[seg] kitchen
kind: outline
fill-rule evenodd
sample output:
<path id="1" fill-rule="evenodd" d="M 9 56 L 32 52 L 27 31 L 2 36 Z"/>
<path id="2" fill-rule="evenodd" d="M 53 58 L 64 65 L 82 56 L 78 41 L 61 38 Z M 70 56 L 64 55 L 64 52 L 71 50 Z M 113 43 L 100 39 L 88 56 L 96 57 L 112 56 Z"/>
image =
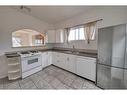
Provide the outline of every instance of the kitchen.
<path id="1" fill-rule="evenodd" d="M 5 7 L 0 7 L 0 19 L 2 23 L 0 25 L 1 32 L 0 43 L 1 43 L 0 48 L 0 77 L 1 81 L 0 86 L 1 89 L 127 89 L 126 68 L 126 53 L 125 55 L 126 47 L 126 31 L 127 15 L 126 6 L 109 6 L 105 7 L 99 6 L 39 6 L 7 6 Z M 21 39 L 18 38 L 20 35 Z M 115 60 L 118 59 L 118 61 Z"/>

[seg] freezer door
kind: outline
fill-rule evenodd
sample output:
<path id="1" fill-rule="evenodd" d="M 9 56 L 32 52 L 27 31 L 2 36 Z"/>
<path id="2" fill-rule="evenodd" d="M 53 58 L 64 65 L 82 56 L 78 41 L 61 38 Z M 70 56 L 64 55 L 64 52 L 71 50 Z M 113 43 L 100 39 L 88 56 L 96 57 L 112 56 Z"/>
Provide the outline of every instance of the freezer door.
<path id="1" fill-rule="evenodd" d="M 119 25 L 105 28 L 99 29 L 98 38 L 98 63 L 107 65 L 116 67 L 125 68 L 125 59 L 126 43 L 126 26 L 125 24 L 123 25 Z"/>
<path id="2" fill-rule="evenodd" d="M 122 89 L 126 88 L 124 84 L 124 76 L 123 72 L 124 74 L 124 69 L 121 69 L 108 66 L 97 64 L 97 86 L 98 86 L 105 89 Z"/>

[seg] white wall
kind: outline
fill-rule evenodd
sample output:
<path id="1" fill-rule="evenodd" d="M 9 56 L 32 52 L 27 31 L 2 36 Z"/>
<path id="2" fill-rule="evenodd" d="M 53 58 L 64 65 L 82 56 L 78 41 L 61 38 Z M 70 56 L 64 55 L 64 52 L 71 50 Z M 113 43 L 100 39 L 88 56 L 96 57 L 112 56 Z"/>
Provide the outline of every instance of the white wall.
<path id="1" fill-rule="evenodd" d="M 7 7 L 0 7 L 0 78 L 3 77 L 5 77 L 7 74 L 7 64 L 5 60 L 4 53 L 5 52 L 13 51 L 22 50 L 31 49 L 35 49 L 35 47 L 27 48 L 12 48 L 12 32 L 15 31 L 22 29 L 32 29 L 39 32 L 46 32 L 46 30 L 54 28 L 49 24 L 45 22 L 39 20 L 29 15 L 24 14 L 17 11 L 9 8 Z M 42 47 L 37 47 L 40 48 L 44 48 Z"/>
<path id="2" fill-rule="evenodd" d="M 45 31 L 49 29 L 50 27 L 51 29 L 51 25 L 49 25 L 49 24 L 39 20 L 31 16 L 27 15 L 24 14 L 16 11 L 15 10 L 6 8 L 0 7 L 0 22 L 1 20 L 0 27 L 0 54 L 3 54 L 5 52 L 15 50 L 19 50 L 19 48 L 14 48 L 16 49 L 11 48 L 12 44 L 11 46 L 12 42 L 11 43 L 12 32 L 14 31 L 27 28 L 28 29 L 32 29 L 39 32 L 47 32 Z"/>
<path id="3" fill-rule="evenodd" d="M 104 20 L 97 23 L 98 25 L 97 24 L 98 28 L 99 28 L 115 25 L 126 23 L 127 23 L 127 7 L 108 7 L 110 6 L 105 7 L 101 6 L 102 7 L 97 7 L 89 11 L 83 13 L 71 18 L 60 23 L 55 24 L 55 28 L 57 29 L 69 27 L 76 25 L 85 23 L 99 19 L 103 19 Z M 57 44 L 53 46 L 60 47 L 70 47 L 68 48 L 72 47 L 73 43 L 74 44 L 76 48 L 83 49 L 92 49 L 97 50 L 97 38 L 94 42 L 93 40 L 90 44 L 88 44 L 82 41 L 75 42 L 68 44 Z"/>
<path id="4" fill-rule="evenodd" d="M 87 11 L 83 13 L 73 17 L 69 19 L 59 23 L 55 24 L 56 29 L 57 28 L 61 28 L 70 27 L 76 25 L 85 23 L 99 19 L 103 19 L 103 21 L 99 22 L 98 28 L 99 27 L 103 27 L 115 25 L 123 23 L 126 23 L 127 21 L 127 7 L 115 7 L 117 6 L 112 7 L 108 6 L 107 7 L 99 6 L 101 7 L 97 7 L 93 9 L 90 9 L 90 11 Z"/>

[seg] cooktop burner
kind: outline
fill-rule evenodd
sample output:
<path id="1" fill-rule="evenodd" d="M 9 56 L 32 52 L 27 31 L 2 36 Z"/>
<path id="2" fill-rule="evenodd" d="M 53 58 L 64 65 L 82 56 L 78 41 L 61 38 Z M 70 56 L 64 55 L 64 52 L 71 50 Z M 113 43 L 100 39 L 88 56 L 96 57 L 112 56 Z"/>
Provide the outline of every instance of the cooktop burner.
<path id="1" fill-rule="evenodd" d="M 29 51 L 32 53 L 38 53 L 38 51 Z"/>
<path id="2" fill-rule="evenodd" d="M 28 52 L 19 52 L 22 54 L 31 54 Z"/>

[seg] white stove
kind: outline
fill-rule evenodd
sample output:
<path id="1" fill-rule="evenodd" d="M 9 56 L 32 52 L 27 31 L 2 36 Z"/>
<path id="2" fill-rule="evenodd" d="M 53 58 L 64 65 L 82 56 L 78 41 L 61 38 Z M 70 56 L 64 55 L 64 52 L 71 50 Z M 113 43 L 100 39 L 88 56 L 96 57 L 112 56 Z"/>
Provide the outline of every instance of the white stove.
<path id="1" fill-rule="evenodd" d="M 41 56 L 41 52 L 34 51 L 30 51 L 28 52 L 21 52 L 19 53 L 21 57 L 21 61 L 22 73 L 22 78 L 24 78 L 31 75 L 32 74 L 33 74 L 41 70 L 42 70 L 42 63 L 41 65 L 42 61 Z"/>
<path id="2" fill-rule="evenodd" d="M 41 54 L 41 52 L 35 51 L 27 51 L 25 52 L 19 52 L 19 55 L 23 58 L 33 56 L 40 54 Z"/>

